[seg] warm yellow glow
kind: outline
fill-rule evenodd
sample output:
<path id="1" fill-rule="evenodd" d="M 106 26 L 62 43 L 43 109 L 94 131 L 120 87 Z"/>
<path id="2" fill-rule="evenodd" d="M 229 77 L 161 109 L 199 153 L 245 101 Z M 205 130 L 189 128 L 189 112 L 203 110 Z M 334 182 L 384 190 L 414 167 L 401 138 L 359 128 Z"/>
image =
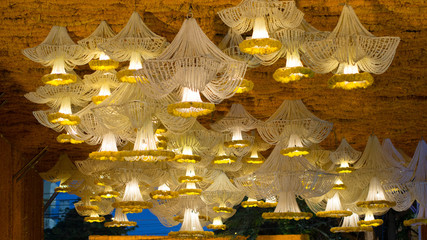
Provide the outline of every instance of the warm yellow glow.
<path id="1" fill-rule="evenodd" d="M 300 59 L 298 52 L 295 52 L 291 53 L 287 53 L 286 58 L 286 67 L 288 68 L 299 67 L 303 67 L 303 65 Z M 300 73 L 302 77 L 304 75 Z"/>
<path id="2" fill-rule="evenodd" d="M 110 60 L 110 57 L 108 55 L 103 52 L 102 52 L 99 57 L 99 60 Z"/>
<path id="3" fill-rule="evenodd" d="M 232 130 L 232 141 L 234 141 L 243 140 L 242 135 L 242 133 L 240 129 L 238 128 L 236 128 Z"/>
<path id="4" fill-rule="evenodd" d="M 253 30 L 252 39 L 256 39 L 269 38 L 269 35 L 266 26 L 266 22 L 264 17 L 257 17 L 254 22 Z"/>
<path id="5" fill-rule="evenodd" d="M 343 71 L 344 74 L 354 74 L 359 73 L 357 65 L 355 65 L 345 64 Z"/>
<path id="6" fill-rule="evenodd" d="M 208 114 L 215 110 L 215 105 L 211 103 L 206 103 L 201 101 L 200 93 L 198 90 L 194 90 L 183 87 L 183 94 L 181 102 L 170 104 L 168 106 L 168 113 L 173 115 L 182 117 L 186 118 L 191 117 L 196 117 Z"/>
<path id="7" fill-rule="evenodd" d="M 142 63 L 140 55 L 136 52 L 132 52 L 131 55 L 130 61 L 128 69 L 131 70 L 138 70 L 142 68 Z"/>
<path id="8" fill-rule="evenodd" d="M 303 156 L 309 154 L 309 149 L 304 147 L 293 147 L 289 148 L 283 149 L 280 151 L 282 155 L 286 156 L 291 157 Z"/>
<path id="9" fill-rule="evenodd" d="M 65 63 L 64 58 L 60 57 L 59 57 L 55 59 L 53 64 L 51 74 L 66 74 L 65 67 Z"/>
<path id="10" fill-rule="evenodd" d="M 186 176 L 190 177 L 194 177 L 195 175 L 195 173 L 194 166 L 191 164 L 187 166 L 186 171 Z"/>
<path id="11" fill-rule="evenodd" d="M 349 167 L 349 163 L 347 162 L 341 162 L 340 167 L 343 168 L 348 168 Z"/>
<path id="12" fill-rule="evenodd" d="M 184 146 L 183 149 L 182 154 L 187 155 L 193 155 L 193 152 L 191 147 L 189 146 Z"/>
<path id="13" fill-rule="evenodd" d="M 101 96 L 109 96 L 111 93 L 110 89 L 108 84 L 102 84 L 100 90 L 100 91 L 98 95 Z"/>
<path id="14" fill-rule="evenodd" d="M 157 188 L 159 189 L 157 190 L 166 191 L 170 191 L 170 188 L 167 186 L 169 185 L 163 184 Z"/>

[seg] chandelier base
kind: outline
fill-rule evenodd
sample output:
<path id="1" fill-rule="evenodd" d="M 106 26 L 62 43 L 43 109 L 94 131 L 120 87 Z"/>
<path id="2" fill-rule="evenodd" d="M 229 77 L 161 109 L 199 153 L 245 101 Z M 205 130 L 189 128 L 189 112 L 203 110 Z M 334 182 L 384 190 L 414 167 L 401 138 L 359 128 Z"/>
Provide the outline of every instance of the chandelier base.
<path id="1" fill-rule="evenodd" d="M 281 150 L 280 153 L 285 156 L 291 157 L 295 157 L 307 155 L 309 154 L 309 149 L 305 147 L 292 147 L 290 148 L 286 148 Z"/>
<path id="2" fill-rule="evenodd" d="M 136 222 L 130 221 L 110 221 L 112 222 L 108 222 L 104 223 L 104 226 L 107 227 L 125 227 L 136 226 L 137 224 Z"/>
<path id="3" fill-rule="evenodd" d="M 365 201 L 357 202 L 356 204 L 357 206 L 362 208 L 377 209 L 387 208 L 394 207 L 396 204 L 396 202 L 389 201 L 385 200 L 374 200 L 372 201 Z"/>
<path id="4" fill-rule="evenodd" d="M 48 116 L 48 118 L 49 122 L 53 123 L 57 123 L 61 125 L 76 125 L 80 123 L 80 119 L 79 117 L 75 115 L 62 113 L 61 112 L 57 112 L 55 113 L 50 113 Z"/>
<path id="5" fill-rule="evenodd" d="M 306 220 L 310 219 L 313 215 L 312 213 L 304 212 L 266 212 L 262 214 L 262 218 L 267 219 L 277 220 L 278 219 L 282 219 L 297 220 L 295 221 L 302 220 Z"/>
<path id="6" fill-rule="evenodd" d="M 66 85 L 73 83 L 75 83 L 77 80 L 77 76 L 74 74 L 65 73 L 62 73 L 58 74 L 48 74 L 44 75 L 41 79 L 44 84 L 51 85 L 55 86 Z"/>
<path id="7" fill-rule="evenodd" d="M 203 238 L 212 237 L 214 236 L 214 232 L 208 231 L 178 231 L 176 232 L 170 232 L 168 235 L 171 237 L 184 238 Z"/>
<path id="8" fill-rule="evenodd" d="M 374 81 L 374 79 L 371 74 L 367 72 L 362 72 L 364 73 L 348 74 L 336 74 L 331 77 L 328 81 L 328 87 L 333 89 L 335 88 L 339 88 L 347 90 L 355 89 L 360 88 L 367 88 L 367 87 L 372 85 Z"/>
<path id="9" fill-rule="evenodd" d="M 375 219 L 373 220 L 366 221 L 364 220 L 358 221 L 357 224 L 362 227 L 371 226 L 371 227 L 375 227 L 379 226 L 383 224 L 383 220 L 381 219 Z"/>
<path id="10" fill-rule="evenodd" d="M 185 118 L 196 117 L 206 115 L 214 111 L 215 109 L 215 105 L 211 103 L 201 102 L 179 102 L 177 103 L 169 104 L 167 108 L 168 113 L 172 115 Z"/>
<path id="11" fill-rule="evenodd" d="M 414 219 L 405 220 L 403 223 L 404 223 L 404 226 L 412 226 L 427 225 L 427 219 L 423 218 L 416 218 Z"/>
<path id="12" fill-rule="evenodd" d="M 253 39 L 247 39 L 241 42 L 239 45 L 240 50 L 244 53 L 250 54 L 252 55 L 256 54 L 263 55 L 270 54 L 276 52 L 281 49 L 282 45 L 283 44 L 279 41 L 275 39 L 271 38 L 263 38 L 257 39 L 251 38 Z"/>
<path id="13" fill-rule="evenodd" d="M 334 233 L 341 233 L 358 232 L 372 232 L 373 230 L 373 228 L 371 227 L 364 227 L 358 226 L 360 227 L 335 227 L 330 229 L 331 232 Z"/>
<path id="14" fill-rule="evenodd" d="M 216 230 L 226 230 L 227 226 L 225 224 L 219 225 L 210 224 L 206 227 L 209 229 Z"/>
<path id="15" fill-rule="evenodd" d="M 153 204 L 151 202 L 141 201 L 123 201 L 121 202 L 116 202 L 111 205 L 115 208 L 121 208 L 123 213 L 127 214 L 128 213 L 141 213 L 143 209 L 153 208 Z"/>
<path id="16" fill-rule="evenodd" d="M 89 223 L 100 222 L 104 222 L 105 220 L 105 218 L 103 217 L 86 217 L 85 216 L 84 221 Z"/>
<path id="17" fill-rule="evenodd" d="M 102 60 L 94 59 L 89 62 L 89 66 L 92 70 L 99 71 L 108 71 L 113 70 L 119 67 L 119 62 L 110 59 L 106 60 Z"/>
<path id="18" fill-rule="evenodd" d="M 60 143 L 64 143 L 79 144 L 84 142 L 84 140 L 82 140 L 74 139 L 71 135 L 67 134 L 61 134 L 57 136 L 56 140 Z"/>
<path id="19" fill-rule="evenodd" d="M 336 210 L 332 211 L 321 211 L 316 213 L 316 216 L 319 217 L 323 217 L 338 218 L 350 216 L 352 215 L 352 213 L 351 211 L 343 210 Z"/>
<path id="20" fill-rule="evenodd" d="M 275 71 L 273 75 L 273 78 L 277 81 L 283 83 L 287 83 L 301 80 L 303 78 L 310 78 L 314 77 L 314 73 L 310 68 L 302 67 L 289 67 L 291 68 L 283 67 L 285 68 L 280 68 Z"/>
<path id="21" fill-rule="evenodd" d="M 247 147 L 251 144 L 250 141 L 246 140 L 231 140 L 233 141 L 228 141 L 224 142 L 224 146 L 228 148 L 243 148 Z"/>

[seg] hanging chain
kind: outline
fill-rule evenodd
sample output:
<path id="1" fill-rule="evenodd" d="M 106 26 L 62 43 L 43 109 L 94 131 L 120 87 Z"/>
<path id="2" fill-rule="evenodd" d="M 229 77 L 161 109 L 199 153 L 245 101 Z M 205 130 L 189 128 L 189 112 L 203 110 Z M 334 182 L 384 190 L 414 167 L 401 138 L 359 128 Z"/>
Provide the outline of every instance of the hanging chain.
<path id="1" fill-rule="evenodd" d="M 188 12 L 186 17 L 187 19 L 192 18 L 193 18 L 193 11 L 192 13 L 193 8 L 191 3 L 190 3 Z"/>

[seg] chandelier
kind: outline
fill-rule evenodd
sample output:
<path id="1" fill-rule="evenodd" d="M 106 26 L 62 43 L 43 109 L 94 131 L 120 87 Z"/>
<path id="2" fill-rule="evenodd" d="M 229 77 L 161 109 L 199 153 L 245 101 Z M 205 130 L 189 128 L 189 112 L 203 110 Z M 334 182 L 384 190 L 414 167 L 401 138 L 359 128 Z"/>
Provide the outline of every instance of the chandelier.
<path id="1" fill-rule="evenodd" d="M 227 220 L 236 213 L 235 206 L 240 205 L 246 208 L 274 208 L 273 212 L 263 212 L 262 217 L 266 219 L 306 220 L 314 216 L 321 217 L 343 218 L 341 226 L 332 228 L 331 232 L 350 232 L 371 231 L 383 222 L 376 218 L 392 208 L 399 211 L 407 210 L 415 200 L 419 203 L 417 217 L 405 222 L 406 225 L 426 224 L 425 158 L 426 144 L 421 141 L 411 162 L 406 166 L 407 157 L 396 150 L 390 140 L 385 140 L 382 146 L 375 136 L 370 136 L 363 153 L 357 151 L 344 139 L 335 151 L 324 150 L 318 145 L 329 135 L 333 123 L 318 118 L 299 100 L 287 100 L 265 121 L 257 119 L 240 104 L 234 104 L 223 118 L 210 124 L 210 129 L 198 122 L 197 117 L 213 113 L 216 105 L 236 94 L 253 91 L 254 83 L 244 77 L 247 68 L 274 64 L 279 58 L 286 58 L 286 66 L 278 69 L 272 76 L 278 81 L 285 83 L 311 77 L 316 73 L 336 72 L 329 82 L 330 87 L 346 89 L 369 86 L 373 80 L 369 73 L 382 74 L 392 61 L 399 39 L 394 37 L 376 38 L 363 27 L 350 6 L 345 5 L 337 27 L 330 33 L 320 32 L 303 19 L 303 13 L 296 8 L 294 1 L 244 0 L 239 5 L 220 11 L 219 16 L 230 29 L 218 47 L 206 36 L 193 16 L 191 7 L 179 31 L 171 43 L 148 28 L 138 13 L 134 12 L 122 30 L 116 35 L 104 20 L 91 35 L 74 43 L 64 27 L 54 26 L 45 40 L 38 46 L 23 50 L 25 56 L 52 69 L 51 73 L 41 77 L 44 85 L 25 95 L 28 100 L 49 106 L 48 110 L 35 111 L 34 116 L 42 125 L 62 133 L 57 137 L 58 142 L 83 143 L 99 146 L 98 150 L 89 154 L 87 159 L 72 162 L 63 154 L 54 167 L 40 176 L 51 182 L 61 181 L 56 191 L 77 194 L 81 199 L 75 206 L 78 213 L 89 223 L 106 221 L 103 216 L 114 212 L 114 221 L 104 223 L 105 227 L 135 226 L 136 222 L 129 221 L 126 215 L 149 210 L 167 227 L 182 224 L 179 231 L 168 233 L 173 237 L 197 238 L 213 236 L 213 232 L 202 229 L 225 230 Z M 81 78 L 73 70 L 74 66 L 88 64 L 94 72 Z M 311 212 L 303 212 L 297 200 L 304 198 Z M 252 36 L 244 40 L 242 35 L 252 30 Z M 267 158 L 265 151 L 274 146 Z"/>

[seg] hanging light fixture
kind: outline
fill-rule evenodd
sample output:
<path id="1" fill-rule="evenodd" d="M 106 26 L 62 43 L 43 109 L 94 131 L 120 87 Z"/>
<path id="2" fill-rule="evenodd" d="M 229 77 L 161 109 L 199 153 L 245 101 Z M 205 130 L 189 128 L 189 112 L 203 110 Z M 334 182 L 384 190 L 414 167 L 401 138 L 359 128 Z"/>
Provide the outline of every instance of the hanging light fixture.
<path id="1" fill-rule="evenodd" d="M 320 119 L 313 115 L 304 105 L 301 100 L 285 100 L 272 116 L 267 120 L 256 127 L 263 140 L 270 144 L 275 144 L 280 143 L 286 146 L 281 151 L 282 155 L 291 157 L 309 155 L 309 151 L 308 147 L 312 144 L 321 142 L 329 133 L 332 128 L 332 123 Z"/>
<path id="2" fill-rule="evenodd" d="M 316 213 L 316 216 L 321 217 L 328 217 L 337 218 L 346 217 L 352 215 L 352 212 L 347 210 L 343 210 L 341 203 L 340 197 L 338 193 L 335 193 L 333 197 L 329 199 L 328 199 L 325 211 L 321 211 Z"/>
<path id="3" fill-rule="evenodd" d="M 343 138 L 338 148 L 333 152 L 329 155 L 330 160 L 336 165 L 338 165 L 338 167 L 336 167 L 336 172 L 343 174 L 348 173 L 354 172 L 354 168 L 349 165 L 351 165 L 357 161 L 360 157 L 362 153 L 352 148 L 348 143 L 345 138 Z"/>
<path id="4" fill-rule="evenodd" d="M 141 78 L 141 86 L 145 94 L 156 99 L 171 93 L 173 91 L 181 97 L 180 101 L 168 105 L 168 112 L 173 115 L 186 118 L 191 117 L 196 117 L 208 114 L 215 109 L 215 104 L 234 95 L 236 89 L 241 83 L 244 74 L 246 70 L 246 64 L 231 58 L 222 52 L 219 48 L 215 46 L 203 32 L 192 15 L 190 7 L 189 15 L 184 21 L 180 30 L 173 41 L 163 53 L 154 59 L 144 62 L 144 68 L 138 73 Z M 211 102 L 203 102 L 199 93 L 201 93 Z"/>
<path id="5" fill-rule="evenodd" d="M 250 0 L 245 0 L 236 6 L 219 11 L 218 14 L 223 22 L 228 26 L 240 34 L 253 30 L 252 37 L 241 42 L 239 46 L 242 52 L 250 54 L 258 54 L 262 55 L 276 52 L 281 49 L 282 45 L 281 42 L 275 39 L 271 38 L 271 34 L 279 28 L 285 28 L 286 27 L 293 28 L 299 25 L 303 18 L 303 13 L 296 8 L 294 1 L 272 1 L 264 0 L 260 1 Z"/>
<path id="6" fill-rule="evenodd" d="M 224 132 L 231 132 L 232 136 L 231 141 L 224 142 L 224 146 L 231 148 L 242 148 L 250 146 L 250 141 L 242 139 L 242 131 L 248 131 L 254 129 L 257 125 L 260 122 L 247 112 L 241 104 L 233 104 L 229 112 L 220 120 L 210 125 L 213 130 Z"/>
<path id="7" fill-rule="evenodd" d="M 136 78 L 134 77 L 135 71 L 142 69 L 142 64 L 144 60 L 156 57 L 166 48 L 167 44 L 166 39 L 157 35 L 146 26 L 137 12 L 133 12 L 127 24 L 116 36 L 109 38 L 109 40 L 99 46 L 103 50 L 112 58 L 120 62 L 129 61 L 129 66 L 117 73 L 117 77 L 121 82 L 136 83 Z"/>
<path id="8" fill-rule="evenodd" d="M 339 227 L 334 227 L 330 229 L 331 232 L 336 233 L 359 232 L 372 232 L 373 230 L 373 228 L 369 226 L 358 226 L 357 223 L 359 222 L 359 218 L 358 214 L 354 213 L 351 216 L 345 217 L 344 218 L 341 226 Z"/>
<path id="9" fill-rule="evenodd" d="M 100 25 L 96 28 L 94 32 L 87 37 L 77 42 L 84 50 L 86 55 L 90 56 L 92 58 L 89 62 L 89 66 L 92 70 L 99 71 L 110 71 L 115 69 L 119 67 L 119 62 L 113 60 L 101 49 L 98 46 L 106 42 L 111 38 L 114 37 L 115 33 L 110 27 L 106 21 L 101 21 Z"/>
<path id="10" fill-rule="evenodd" d="M 286 66 L 278 69 L 274 72 L 273 77 L 276 81 L 284 83 L 290 83 L 288 82 L 298 81 L 303 78 L 310 78 L 314 77 L 314 72 L 310 68 L 304 67 L 302 62 L 300 58 L 300 52 L 302 52 L 304 44 L 309 41 L 318 40 L 324 37 L 325 35 L 306 22 L 304 19 L 301 23 L 297 28 L 289 28 L 281 29 L 275 32 L 276 37 L 283 45 L 283 50 L 281 55 L 286 58 Z"/>
<path id="11" fill-rule="evenodd" d="M 125 212 L 124 214 L 120 208 L 116 208 L 114 217 L 111 222 L 105 222 L 104 225 L 106 227 L 125 227 L 136 226 L 137 224 L 137 223 L 133 221 L 129 221 Z"/>
<path id="12" fill-rule="evenodd" d="M 373 84 L 374 80 L 370 73 L 381 74 L 387 70 L 393 60 L 395 52 L 400 40 L 398 37 L 376 37 L 372 34 L 361 24 L 352 7 L 345 3 L 337 25 L 333 31 L 324 40 L 307 42 L 305 46 L 306 53 L 304 58 L 305 62 L 315 71 L 319 73 L 325 73 L 333 71 L 334 73 L 333 77 L 328 80 L 328 86 L 331 88 L 352 89 L 359 88 L 365 88 Z"/>
<path id="13" fill-rule="evenodd" d="M 42 79 L 43 83 L 55 86 L 64 85 L 76 82 L 78 77 L 72 70 L 75 65 L 81 65 L 85 64 L 90 60 L 90 56 L 84 55 L 83 49 L 72 40 L 68 34 L 67 29 L 61 26 L 53 26 L 45 40 L 39 46 L 25 49 L 21 52 L 27 57 L 33 61 L 41 63 L 43 65 L 52 67 L 51 73 L 43 76 Z"/>

